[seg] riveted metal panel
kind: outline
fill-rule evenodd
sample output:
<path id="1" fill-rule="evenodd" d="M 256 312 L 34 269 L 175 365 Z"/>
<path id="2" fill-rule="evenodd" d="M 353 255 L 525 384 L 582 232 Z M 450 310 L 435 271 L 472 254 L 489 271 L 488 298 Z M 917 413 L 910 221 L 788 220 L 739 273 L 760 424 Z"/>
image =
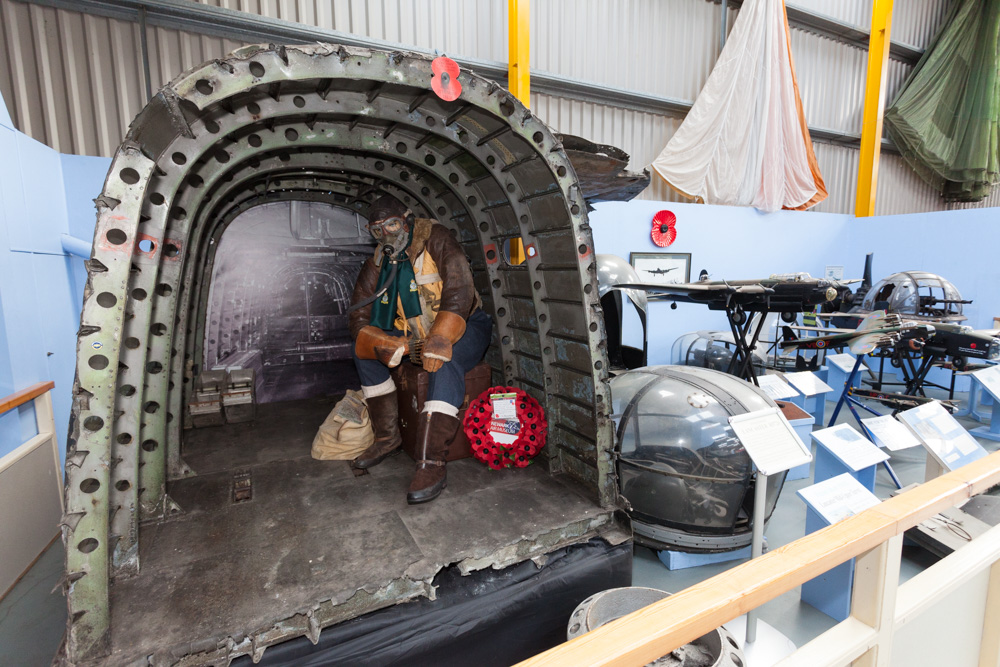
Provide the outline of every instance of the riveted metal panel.
<path id="1" fill-rule="evenodd" d="M 95 250 L 82 320 L 75 425 L 67 476 L 67 505 L 80 511 L 67 524 L 68 571 L 83 576 L 69 591 L 70 615 L 70 658 L 101 653 L 107 631 L 109 550 L 114 546 L 113 574 L 136 570 L 139 518 L 159 518 L 177 510 L 165 492 L 166 479 L 190 474 L 180 455 L 180 427 L 186 393 L 203 351 L 211 274 L 219 239 L 232 219 L 277 188 L 290 200 L 318 195 L 348 206 L 371 199 L 372 173 L 457 232 L 477 271 L 486 276 L 477 283 L 495 320 L 494 381 L 523 386 L 545 406 L 550 423 L 550 469 L 566 471 L 589 485 L 607 507 L 616 503 L 610 456 L 612 446 L 603 322 L 597 296 L 594 251 L 582 193 L 569 159 L 549 129 L 500 87 L 465 70 L 461 73 L 462 96 L 446 103 L 428 90 L 431 58 L 411 53 L 318 45 L 305 47 L 248 47 L 193 69 L 167 85 L 135 119 L 108 177 Z M 510 266 L 502 248 L 512 238 L 521 238 L 529 250 L 526 263 Z M 322 179 L 334 175 L 342 182 L 334 189 Z M 103 242 L 116 246 L 105 262 Z M 90 348 L 105 350 L 96 364 Z M 320 179 L 302 178 L 304 169 Z"/>

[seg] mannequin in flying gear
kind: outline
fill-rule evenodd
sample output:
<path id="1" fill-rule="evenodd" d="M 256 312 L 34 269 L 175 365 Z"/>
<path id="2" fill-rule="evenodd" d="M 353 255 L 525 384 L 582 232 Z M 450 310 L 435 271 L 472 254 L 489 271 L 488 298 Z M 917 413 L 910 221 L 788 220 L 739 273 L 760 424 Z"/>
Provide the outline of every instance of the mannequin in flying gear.
<path id="1" fill-rule="evenodd" d="M 401 450 L 396 387 L 388 371 L 399 364 L 406 354 L 417 353 L 424 369 L 430 374 L 427 398 L 419 419 L 416 469 L 406 496 L 410 505 L 434 500 L 446 486 L 445 458 L 460 425 L 459 410 L 464 398 L 465 374 L 481 360 L 490 341 L 493 321 L 483 310 L 464 251 L 446 227 L 431 219 L 416 219 L 405 205 L 390 195 L 383 195 L 370 206 L 368 229 L 378 243 L 374 256 L 364 261 L 352 295 L 349 325 L 354 344 L 354 357 L 375 435 L 375 441 L 351 463 L 354 468 L 368 469 Z"/>

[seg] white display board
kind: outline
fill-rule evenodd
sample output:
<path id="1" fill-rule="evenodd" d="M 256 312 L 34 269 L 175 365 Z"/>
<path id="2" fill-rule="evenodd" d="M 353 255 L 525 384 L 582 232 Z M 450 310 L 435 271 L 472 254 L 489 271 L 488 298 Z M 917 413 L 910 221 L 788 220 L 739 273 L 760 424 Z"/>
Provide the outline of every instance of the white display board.
<path id="1" fill-rule="evenodd" d="M 881 501 L 849 473 L 844 473 L 802 489 L 796 493 L 830 525 L 878 505 Z"/>
<path id="2" fill-rule="evenodd" d="M 825 363 L 834 365 L 835 366 L 846 373 L 850 373 L 854 368 L 856 357 L 847 353 L 838 353 L 836 354 L 827 354 L 825 358 Z"/>
<path id="3" fill-rule="evenodd" d="M 945 409 L 939 402 L 935 401 L 899 413 L 898 419 L 907 426 L 937 461 L 941 465 L 947 470 L 954 470 L 970 462 L 986 456 L 987 452 Z"/>
<path id="4" fill-rule="evenodd" d="M 779 375 L 761 375 L 756 378 L 761 389 L 765 391 L 770 398 L 777 400 L 797 396 L 798 392 L 786 382 Z"/>
<path id="5" fill-rule="evenodd" d="M 832 391 L 831 387 L 821 380 L 812 371 L 802 371 L 804 372 L 788 373 L 785 374 L 785 379 L 802 394 L 806 396 L 811 396 Z"/>
<path id="6" fill-rule="evenodd" d="M 812 461 L 811 451 L 802 441 L 778 408 L 765 409 L 731 417 L 729 422 L 737 436 L 761 474 L 766 476 L 778 473 Z"/>
<path id="7" fill-rule="evenodd" d="M 829 428 L 817 430 L 812 433 L 813 437 L 842 463 L 853 471 L 858 472 L 888 459 L 888 455 L 856 430 L 848 424 L 839 424 Z"/>
<path id="8" fill-rule="evenodd" d="M 892 415 L 884 415 L 860 420 L 871 433 L 875 439 L 876 444 L 891 451 L 896 451 L 920 445 L 919 441 L 908 428 L 899 422 Z"/>
<path id="9" fill-rule="evenodd" d="M 994 398 L 1000 400 L 1000 366 L 991 366 L 984 369 L 978 370 L 972 373 L 972 374 L 987 390 Z"/>

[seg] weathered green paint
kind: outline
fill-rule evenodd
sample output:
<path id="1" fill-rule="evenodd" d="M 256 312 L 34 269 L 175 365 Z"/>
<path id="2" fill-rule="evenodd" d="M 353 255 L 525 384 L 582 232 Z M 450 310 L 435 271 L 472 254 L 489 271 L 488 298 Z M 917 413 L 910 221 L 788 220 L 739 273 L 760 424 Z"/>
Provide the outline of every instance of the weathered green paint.
<path id="1" fill-rule="evenodd" d="M 550 421 L 551 469 L 566 471 L 587 484 L 606 508 L 615 504 L 603 329 L 586 207 L 569 159 L 550 130 L 499 86 L 464 70 L 459 78 L 464 90 L 458 101 L 445 103 L 430 93 L 430 58 L 415 54 L 320 45 L 289 48 L 248 47 L 184 74 L 162 90 L 133 123 L 109 173 L 99 214 L 93 256 L 107 271 L 90 270 L 79 342 L 73 429 L 67 460 L 67 556 L 70 660 L 99 655 L 107 643 L 111 543 L 116 573 L 127 574 L 138 569 L 139 518 L 157 518 L 176 509 L 166 495 L 166 480 L 191 473 L 180 457 L 180 438 L 190 367 L 201 363 L 209 282 L 217 242 L 240 207 L 263 199 L 270 185 L 261 175 L 315 174 L 320 180 L 333 174 L 373 170 L 394 188 L 410 192 L 430 213 L 456 229 L 478 275 L 477 282 L 497 324 L 497 340 L 487 357 L 496 365 L 496 380 L 521 385 L 542 401 Z M 529 257 L 523 265 L 511 266 L 502 255 L 505 240 L 523 238 Z M 315 629 L 316 620 L 291 623 L 261 637 L 263 643 Z M 111 228 L 123 231 L 126 242 L 109 245 L 106 236 Z M 78 548 L 82 540 L 96 540 L 96 549 L 85 553 Z M 90 416 L 102 419 L 95 431 L 81 427 Z M 369 183 L 361 176 L 345 179 L 358 190 Z M 90 361 L 97 343 L 108 363 Z M 293 189 L 306 197 L 310 185 L 299 180 Z M 136 245 L 141 237 L 154 245 L 146 254 Z M 103 293 L 115 298 L 112 306 L 97 303 Z"/>

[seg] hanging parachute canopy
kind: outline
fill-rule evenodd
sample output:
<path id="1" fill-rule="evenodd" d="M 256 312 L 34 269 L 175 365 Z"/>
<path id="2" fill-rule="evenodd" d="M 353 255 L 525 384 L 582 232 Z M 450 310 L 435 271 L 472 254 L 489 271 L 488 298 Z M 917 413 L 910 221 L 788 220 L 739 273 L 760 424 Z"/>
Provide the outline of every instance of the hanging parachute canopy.
<path id="1" fill-rule="evenodd" d="M 685 120 L 651 166 L 670 186 L 685 196 L 710 204 L 752 206 L 768 212 L 782 208 L 807 209 L 828 197 L 813 150 L 794 73 L 786 13 L 783 0 L 749 0 L 744 3 L 718 61 Z"/>
<path id="2" fill-rule="evenodd" d="M 887 132 L 912 168 L 948 201 L 979 201 L 988 196 L 991 186 L 1000 181 L 998 161 L 998 122 L 1000 118 L 1000 89 L 998 85 L 998 31 L 1000 27 L 1000 0 L 961 0 L 953 4 L 944 25 L 910 75 L 885 115 L 884 124 Z"/>

